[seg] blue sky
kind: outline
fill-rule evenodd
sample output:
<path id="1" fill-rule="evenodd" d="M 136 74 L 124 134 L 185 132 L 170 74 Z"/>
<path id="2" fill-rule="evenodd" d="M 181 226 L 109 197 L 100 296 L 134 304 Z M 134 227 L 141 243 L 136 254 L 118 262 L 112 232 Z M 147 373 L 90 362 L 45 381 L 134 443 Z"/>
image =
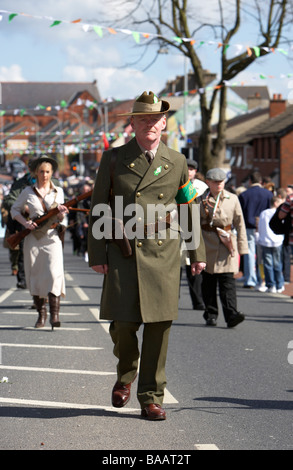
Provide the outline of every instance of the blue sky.
<path id="1" fill-rule="evenodd" d="M 40 19 L 18 16 L 8 23 L 8 15 L 3 14 L 0 24 L 1 55 L 0 66 L 0 81 L 91 81 L 96 79 L 102 98 L 113 97 L 119 99 L 133 98 L 145 90 L 152 90 L 158 93 L 164 86 L 166 82 L 184 73 L 184 60 L 173 49 L 166 55 L 162 54 L 152 67 L 145 71 L 142 71 L 152 59 L 158 46 L 151 46 L 143 61 L 133 65 L 123 66 L 136 61 L 142 50 L 138 48 L 133 37 L 122 33 L 114 35 L 104 32 L 101 38 L 95 31 L 85 32 L 79 24 L 62 24 L 50 28 L 51 21 L 43 17 L 47 16 L 61 20 L 73 20 L 81 18 L 83 23 L 102 24 L 106 20 L 114 25 L 117 14 L 123 15 L 127 12 L 125 8 L 121 8 L 122 0 L 45 0 L 0 0 L 0 9 L 20 13 L 27 13 L 35 17 L 39 15 Z M 267 85 L 271 94 L 280 92 L 286 98 L 293 93 L 293 78 L 287 77 L 293 70 L 287 57 L 293 58 L 293 50 L 289 50 L 287 55 L 278 52 L 256 62 L 234 80 L 239 83 L 243 82 L 247 85 Z M 219 65 L 220 53 L 215 44 L 208 44 L 210 37 L 206 36 L 196 38 L 207 41 L 198 51 L 205 68 L 217 73 Z M 251 46 L 256 45 L 258 41 L 252 37 L 256 28 L 246 17 L 245 27 L 236 40 L 240 44 Z M 201 13 L 203 18 L 209 18 L 213 11 L 212 4 L 217 4 L 216 0 L 209 0 L 207 7 L 203 6 L 202 1 L 189 0 L 190 5 Z M 144 25 L 143 31 L 153 33 L 152 25 Z M 275 77 L 260 79 L 260 75 Z M 134 26 L 128 25 L 129 29 L 134 30 Z M 233 0 L 226 0 L 228 6 Z"/>

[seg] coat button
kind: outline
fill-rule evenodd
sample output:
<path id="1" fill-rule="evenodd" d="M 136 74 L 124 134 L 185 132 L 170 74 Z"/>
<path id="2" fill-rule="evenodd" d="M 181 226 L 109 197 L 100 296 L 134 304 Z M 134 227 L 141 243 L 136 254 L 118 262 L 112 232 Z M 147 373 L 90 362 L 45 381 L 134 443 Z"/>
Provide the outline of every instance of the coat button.
<path id="1" fill-rule="evenodd" d="M 135 166 L 134 162 L 133 164 L 132 162 L 129 166 L 131 167 L 129 168 L 134 168 Z"/>
<path id="2" fill-rule="evenodd" d="M 142 242 L 138 242 L 137 245 L 139 248 L 142 247 Z"/>
<path id="3" fill-rule="evenodd" d="M 141 195 L 140 191 L 139 193 L 138 191 L 136 194 L 137 197 L 140 197 Z"/>
<path id="4" fill-rule="evenodd" d="M 164 166 L 165 171 L 166 170 L 170 167 L 166 164 L 165 166 Z"/>
<path id="5" fill-rule="evenodd" d="M 160 198 L 158 199 L 163 199 L 164 195 L 162 192 L 161 195 L 160 193 L 158 197 Z"/>
<path id="6" fill-rule="evenodd" d="M 160 239 L 158 242 L 159 247 L 160 245 L 161 247 L 163 243 Z"/>

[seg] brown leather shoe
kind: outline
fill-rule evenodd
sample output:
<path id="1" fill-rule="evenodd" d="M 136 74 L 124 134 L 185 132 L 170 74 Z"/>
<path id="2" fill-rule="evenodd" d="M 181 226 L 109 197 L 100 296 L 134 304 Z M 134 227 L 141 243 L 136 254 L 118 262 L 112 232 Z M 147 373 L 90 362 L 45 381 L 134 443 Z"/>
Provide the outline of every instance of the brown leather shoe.
<path id="1" fill-rule="evenodd" d="M 112 403 L 113 407 L 120 408 L 124 407 L 129 401 L 130 399 L 131 386 L 134 381 L 136 377 L 137 376 L 135 376 L 132 382 L 128 384 L 124 385 L 120 383 L 117 381 L 114 386 L 112 392 Z"/>
<path id="2" fill-rule="evenodd" d="M 160 405 L 152 403 L 153 404 L 146 405 L 146 406 L 141 412 L 141 417 L 142 417 L 148 420 L 166 420 L 166 413 L 165 411 Z"/>

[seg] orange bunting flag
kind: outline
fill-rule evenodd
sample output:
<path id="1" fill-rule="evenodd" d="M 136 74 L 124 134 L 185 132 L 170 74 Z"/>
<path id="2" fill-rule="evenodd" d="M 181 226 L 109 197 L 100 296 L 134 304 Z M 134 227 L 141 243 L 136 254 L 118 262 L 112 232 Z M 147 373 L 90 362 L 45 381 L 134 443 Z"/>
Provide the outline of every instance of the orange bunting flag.
<path id="1" fill-rule="evenodd" d="M 111 34 L 117 34 L 117 33 L 113 28 L 109 27 L 108 30 Z"/>
<path id="2" fill-rule="evenodd" d="M 81 19 L 79 19 L 71 21 L 72 24 L 74 24 L 78 23 L 82 21 Z"/>

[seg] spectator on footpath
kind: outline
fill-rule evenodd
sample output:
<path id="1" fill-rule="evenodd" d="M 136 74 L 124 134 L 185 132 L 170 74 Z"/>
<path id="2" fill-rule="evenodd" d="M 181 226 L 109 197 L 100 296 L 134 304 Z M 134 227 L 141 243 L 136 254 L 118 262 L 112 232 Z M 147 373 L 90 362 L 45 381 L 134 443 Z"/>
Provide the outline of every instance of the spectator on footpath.
<path id="1" fill-rule="evenodd" d="M 257 289 L 261 292 L 280 293 L 284 292 L 284 281 L 282 259 L 282 248 L 284 239 L 284 235 L 278 235 L 273 232 L 269 225 L 270 221 L 281 201 L 278 197 L 274 196 L 271 201 L 271 207 L 261 212 L 258 225 L 258 243 L 261 247 L 265 279 L 265 286 L 261 286 Z"/>
<path id="2" fill-rule="evenodd" d="M 292 248 L 293 244 L 293 192 L 292 192 L 288 194 L 288 195 L 285 202 L 283 203 L 281 207 L 278 215 L 280 219 L 281 220 L 287 217 L 289 213 L 291 217 L 291 230 L 289 236 L 289 243 Z"/>
<path id="3" fill-rule="evenodd" d="M 272 192 L 262 187 L 262 177 L 259 172 L 255 172 L 250 175 L 250 187 L 239 195 L 239 199 L 243 212 L 246 228 L 249 251 L 249 253 L 243 256 L 244 276 L 244 288 L 255 288 L 257 284 L 261 284 L 261 281 L 256 260 L 256 249 L 255 236 L 257 225 L 257 221 L 260 214 L 263 210 L 270 208 L 270 202 L 273 196 Z"/>
<path id="4" fill-rule="evenodd" d="M 183 239 L 181 242 L 181 247 L 182 265 L 185 266 L 186 274 L 192 305 L 194 310 L 204 310 L 205 306 L 202 297 L 201 287 L 202 283 L 202 274 L 192 275 L 191 270 L 191 266 L 189 254 Z M 202 194 L 208 189 L 207 183 L 196 178 L 198 169 L 198 165 L 196 161 L 191 159 L 187 159 L 188 171 L 189 179 L 196 190 L 197 194 L 196 202 L 200 202 Z"/>
<path id="5" fill-rule="evenodd" d="M 283 273 L 285 284 L 289 284 L 291 281 L 291 247 L 289 243 L 289 231 L 287 231 L 284 236 L 284 239 L 282 247 L 282 255 Z M 276 193 L 277 197 L 281 200 L 281 205 L 285 202 L 287 195 L 287 189 L 281 188 L 279 188 Z M 293 188 L 292 191 L 293 193 Z"/>

